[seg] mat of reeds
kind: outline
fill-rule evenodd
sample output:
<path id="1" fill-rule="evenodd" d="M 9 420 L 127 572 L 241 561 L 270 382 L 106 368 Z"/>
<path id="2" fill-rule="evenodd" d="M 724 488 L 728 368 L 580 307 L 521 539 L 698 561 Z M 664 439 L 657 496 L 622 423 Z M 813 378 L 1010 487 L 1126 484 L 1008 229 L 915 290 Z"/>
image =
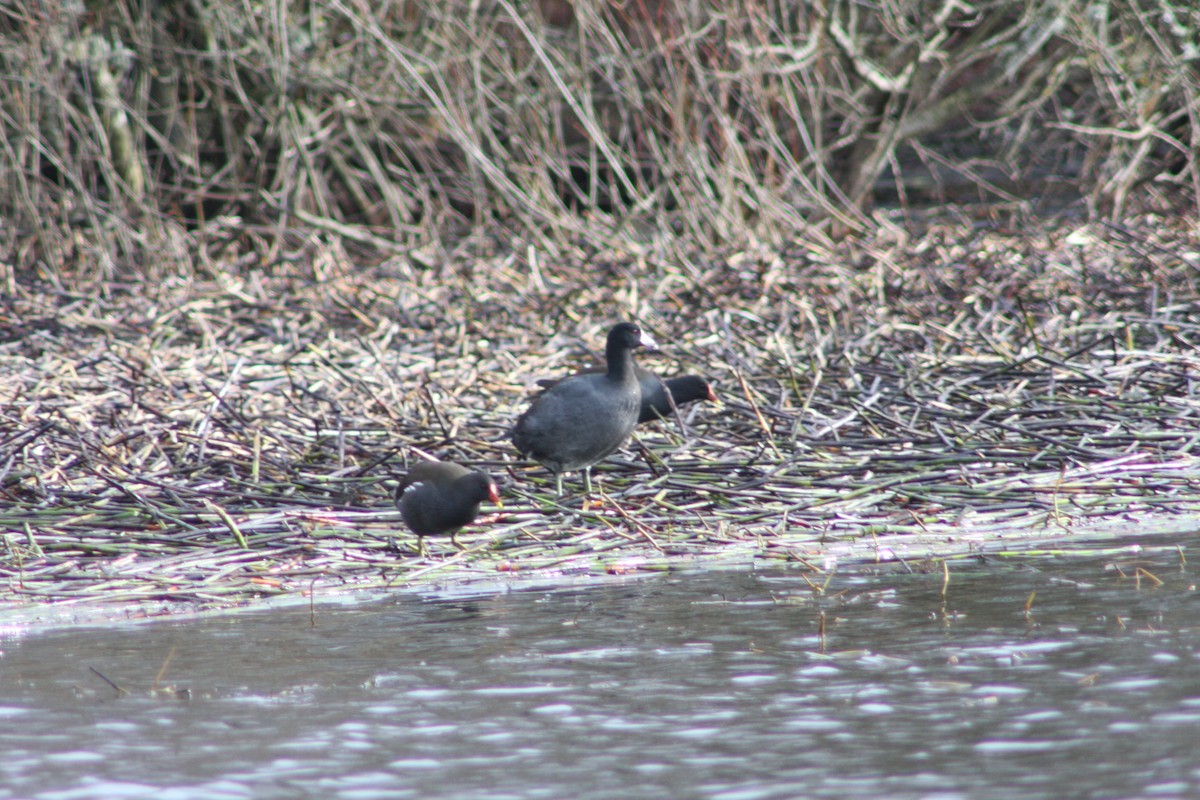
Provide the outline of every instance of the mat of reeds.
<path id="1" fill-rule="evenodd" d="M 368 261 L 331 242 L 311 242 L 268 266 L 214 249 L 211 272 L 149 283 L 117 276 L 9 275 L 0 304 L 0 602 L 16 605 L 136 601 L 150 613 L 241 604 L 266 596 L 412 586 L 423 582 L 658 570 L 735 558 L 789 561 L 827 570 L 837 559 L 979 552 L 1023 536 L 1069 536 L 1096 521 L 1200 514 L 1200 304 L 1200 228 L 1195 220 L 1145 218 L 1127 228 L 1093 225 L 1012 232 L 965 223 L 930 226 L 919 236 L 883 231 L 872 241 L 827 246 L 782 244 L 729 253 L 582 252 L 551 264 L 531 251 L 472 257 L 452 253 Z M 578 476 L 568 475 L 561 499 L 547 470 L 517 459 L 506 433 L 540 380 L 597 362 L 608 325 L 636 316 L 657 337 L 663 352 L 639 355 L 640 363 L 662 374 L 701 373 L 713 381 L 722 403 L 685 406 L 678 418 L 642 426 L 628 446 L 595 468 L 597 491 L 585 505 Z M 500 479 L 504 501 L 460 534 L 465 552 L 432 537 L 430 556 L 421 557 L 391 502 L 392 478 L 423 453 L 487 469 Z"/>

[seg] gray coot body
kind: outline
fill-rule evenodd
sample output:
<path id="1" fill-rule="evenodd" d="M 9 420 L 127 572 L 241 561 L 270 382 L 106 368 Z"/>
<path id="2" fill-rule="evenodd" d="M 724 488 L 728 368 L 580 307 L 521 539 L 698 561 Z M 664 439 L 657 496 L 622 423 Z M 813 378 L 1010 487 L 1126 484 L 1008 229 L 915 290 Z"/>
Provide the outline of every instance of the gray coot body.
<path id="1" fill-rule="evenodd" d="M 479 516 L 480 505 L 485 498 L 500 506 L 500 498 L 496 484 L 486 473 L 470 470 L 458 464 L 447 462 L 423 461 L 414 465 L 401 479 L 396 491 L 395 500 L 404 522 L 418 538 L 418 549 L 424 552 L 423 536 L 450 534 L 452 543 L 457 547 L 456 532 Z"/>
<path id="2" fill-rule="evenodd" d="M 512 441 L 518 452 L 540 462 L 555 474 L 557 491 L 562 494 L 562 472 L 583 469 L 586 491 L 591 492 L 590 467 L 617 449 L 631 434 L 638 421 L 641 404 L 641 392 L 631 352 L 639 346 L 656 348 L 654 341 L 635 324 L 626 322 L 616 325 L 609 331 L 606 346 L 607 372 L 577 375 L 561 381 L 542 392 L 518 419 L 512 431 Z"/>
<path id="3" fill-rule="evenodd" d="M 701 376 L 687 375 L 666 379 L 661 379 L 652 373 L 639 374 L 642 396 L 639 423 L 651 421 L 671 415 L 676 407 L 698 400 L 705 400 L 716 402 L 717 398 L 710 384 Z"/>
<path id="4" fill-rule="evenodd" d="M 687 375 L 664 379 L 652 372 L 635 366 L 635 371 L 640 385 L 641 401 L 639 415 L 637 420 L 639 424 L 669 417 L 675 408 L 699 400 L 716 402 L 717 398 L 711 386 L 703 377 L 696 375 Z M 544 379 L 537 382 L 540 387 L 549 388 L 559 383 L 564 379 Z M 595 374 L 604 372 L 599 369 L 589 369 L 577 374 Z"/>

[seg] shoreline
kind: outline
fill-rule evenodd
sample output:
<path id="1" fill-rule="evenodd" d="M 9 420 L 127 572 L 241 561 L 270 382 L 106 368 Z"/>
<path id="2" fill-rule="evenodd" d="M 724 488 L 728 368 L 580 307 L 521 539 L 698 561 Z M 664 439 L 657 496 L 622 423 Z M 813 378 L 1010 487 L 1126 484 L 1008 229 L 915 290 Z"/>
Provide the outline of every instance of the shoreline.
<path id="1" fill-rule="evenodd" d="M 889 534 L 885 539 L 867 537 L 827 543 L 797 540 L 788 554 L 788 544 L 780 539 L 765 551 L 746 546 L 702 555 L 667 557 L 652 555 L 653 551 L 629 552 L 606 561 L 595 561 L 587 554 L 565 558 L 557 565 L 516 571 L 486 570 L 457 558 L 428 564 L 421 581 L 390 585 L 368 581 L 336 587 L 330 586 L 212 604 L 174 602 L 163 598 L 95 599 L 49 603 L 5 601 L 0 607 L 0 632 L 11 637 L 68 627 L 183 621 L 209 616 L 310 608 L 315 616 L 328 606 L 376 604 L 409 594 L 436 601 L 462 600 L 513 592 L 555 592 L 672 575 L 682 578 L 696 571 L 803 569 L 813 576 L 816 587 L 834 573 L 873 570 L 901 573 L 941 571 L 943 561 L 951 577 L 963 560 L 1040 557 L 1111 551 L 1124 555 L 1154 548 L 1179 550 L 1182 565 L 1187 559 L 1187 544 L 1177 540 L 1193 536 L 1200 545 L 1200 513 L 1189 515 L 1155 514 L 1106 518 L 1064 528 L 1032 521 L 1032 525 L 1006 525 L 988 529 Z M 471 548 L 486 544 L 487 535 L 479 535 Z"/>

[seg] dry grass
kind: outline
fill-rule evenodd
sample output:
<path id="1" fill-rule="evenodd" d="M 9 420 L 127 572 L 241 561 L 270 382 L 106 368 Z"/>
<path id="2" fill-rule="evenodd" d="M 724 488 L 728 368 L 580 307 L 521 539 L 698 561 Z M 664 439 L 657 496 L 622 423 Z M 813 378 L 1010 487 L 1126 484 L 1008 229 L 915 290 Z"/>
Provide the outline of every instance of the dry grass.
<path id="1" fill-rule="evenodd" d="M 1066 531 L 1079 522 L 1133 512 L 1196 513 L 1197 483 L 1200 238 L 1196 220 L 1144 218 L 1129 228 L 1098 226 L 1012 233 L 965 224 L 930 227 L 918 238 L 894 233 L 828 250 L 753 248 L 719 254 L 580 253 L 571 263 L 505 255 L 418 263 L 401 257 L 370 266 L 355 264 L 337 246 L 316 246 L 301 259 L 264 270 L 215 269 L 210 276 L 124 284 L 77 275 L 11 276 L 0 310 L 0 587 L 5 601 L 174 600 L 192 607 L 278 593 L 411 583 L 449 566 L 479 576 L 544 569 L 661 569 L 687 559 L 743 555 L 808 561 L 848 540 L 915 532 L 934 539 L 980 530 Z M 661 423 L 640 429 L 636 444 L 597 469 L 606 504 L 581 511 L 578 494 L 558 504 L 548 472 L 516 461 L 505 434 L 537 381 L 595 360 L 607 326 L 628 316 L 641 319 L 665 350 L 640 361 L 665 374 L 700 372 L 713 379 L 724 404 L 688 408 L 684 429 Z M 419 450 L 487 468 L 502 479 L 505 509 L 464 532 L 467 554 L 419 559 L 391 504 L 386 480 Z"/>
<path id="2" fill-rule="evenodd" d="M 212 241 L 235 242 L 241 256 L 269 266 L 319 237 L 334 236 L 375 252 L 409 253 L 416 247 L 457 248 L 467 235 L 491 236 L 499 221 L 517 246 L 567 255 L 579 241 L 603 250 L 678 238 L 687 247 L 727 247 L 874 232 L 876 202 L 916 209 L 952 202 L 1004 203 L 1018 219 L 1065 207 L 1111 221 L 1148 209 L 1193 213 L 1200 208 L 1200 75 L 1196 44 L 1200 7 L 1175 0 L 1091 2 L 1054 0 L 755 2 L 648 0 L 613 2 L 314 3 L 271 6 L 192 0 L 135 8 L 126 3 L 73 4 L 50 0 L 0 10 L 0 241 L 0 261 L 22 269 L 95 270 L 102 275 L 202 273 Z"/>

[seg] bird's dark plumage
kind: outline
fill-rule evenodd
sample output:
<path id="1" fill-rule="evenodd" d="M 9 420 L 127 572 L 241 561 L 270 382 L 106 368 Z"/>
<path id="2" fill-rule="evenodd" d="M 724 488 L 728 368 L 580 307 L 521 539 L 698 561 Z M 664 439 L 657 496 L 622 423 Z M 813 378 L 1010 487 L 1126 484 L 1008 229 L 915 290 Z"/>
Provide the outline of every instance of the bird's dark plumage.
<path id="1" fill-rule="evenodd" d="M 536 397 L 530 406 L 518 419 L 512 431 L 511 439 L 518 452 L 540 462 L 555 474 L 557 489 L 561 495 L 563 471 L 584 470 L 586 488 L 590 492 L 590 467 L 617 449 L 628 437 L 637 423 L 641 405 L 641 392 L 631 352 L 639 346 L 657 347 L 652 338 L 644 334 L 635 323 L 617 324 L 609 331 L 606 346 L 607 372 L 572 376 L 550 387 Z"/>
<path id="2" fill-rule="evenodd" d="M 662 380 L 652 373 L 646 373 L 641 379 L 642 403 L 638 423 L 646 422 L 670 416 L 673 412 L 672 402 L 675 408 L 697 400 L 718 401 L 710 384 L 699 375 L 685 375 Z"/>
<path id="3" fill-rule="evenodd" d="M 712 386 L 702 377 L 697 375 L 687 375 L 664 379 L 652 372 L 635 366 L 635 373 L 638 378 L 641 396 L 641 403 L 637 423 L 644 423 L 672 416 L 672 400 L 676 408 L 698 400 L 718 401 Z M 546 390 L 565 379 L 543 379 L 536 382 L 541 387 Z M 603 369 L 588 369 L 576 374 L 592 374 L 603 373 Z"/>
<path id="4" fill-rule="evenodd" d="M 455 536 L 458 531 L 477 517 L 483 500 L 487 499 L 499 506 L 500 498 L 496 484 L 486 473 L 472 470 L 451 462 L 423 461 L 416 464 L 402 477 L 396 490 L 395 500 L 404 522 L 418 538 L 418 545 L 423 551 L 423 537 L 429 535 L 450 535 L 453 543 L 458 546 Z"/>

